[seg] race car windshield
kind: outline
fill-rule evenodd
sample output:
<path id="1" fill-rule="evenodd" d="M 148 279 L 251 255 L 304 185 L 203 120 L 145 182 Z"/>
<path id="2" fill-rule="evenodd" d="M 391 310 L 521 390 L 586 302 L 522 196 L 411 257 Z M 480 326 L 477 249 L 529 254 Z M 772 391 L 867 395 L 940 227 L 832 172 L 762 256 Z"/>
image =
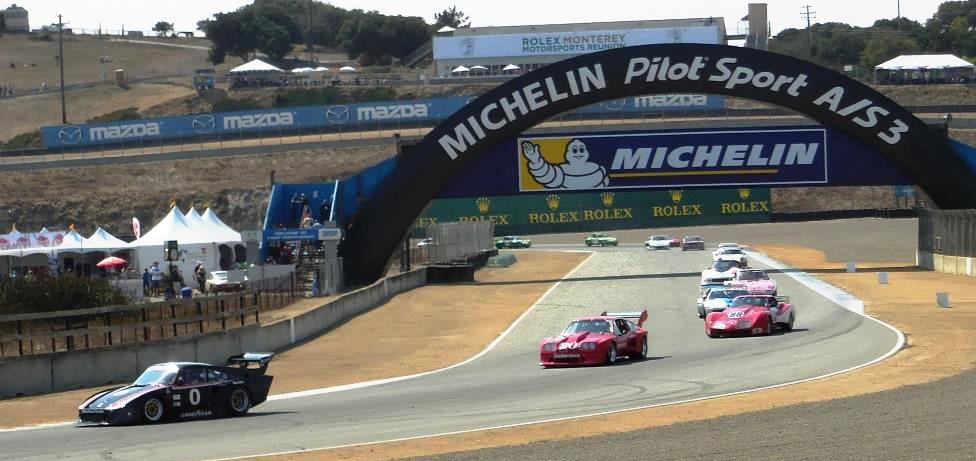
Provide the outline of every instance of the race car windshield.
<path id="1" fill-rule="evenodd" d="M 737 249 L 730 248 L 726 249 L 722 249 L 721 251 L 723 255 L 733 255 L 744 254 L 743 250 Z"/>
<path id="2" fill-rule="evenodd" d="M 144 386 L 156 384 L 161 384 L 168 385 L 173 383 L 179 369 L 172 367 L 150 367 L 141 374 L 133 384 L 139 386 Z"/>
<path id="3" fill-rule="evenodd" d="M 684 238 L 684 241 L 689 242 L 698 242 L 703 240 L 700 237 L 696 236 L 689 236 Z"/>
<path id="4" fill-rule="evenodd" d="M 757 271 L 754 272 L 750 271 L 740 272 L 738 276 L 738 280 L 764 280 L 769 279 L 765 273 Z"/>
<path id="5" fill-rule="evenodd" d="M 666 240 L 670 240 L 670 239 L 664 236 L 654 236 L 650 239 L 657 241 Z"/>
<path id="6" fill-rule="evenodd" d="M 709 295 L 709 299 L 723 299 L 734 298 L 738 296 L 748 295 L 748 292 L 744 290 L 712 290 Z"/>
<path id="7" fill-rule="evenodd" d="M 720 272 L 724 272 L 734 267 L 738 267 L 738 264 L 734 261 L 718 261 L 714 263 L 714 270 Z"/>
<path id="8" fill-rule="evenodd" d="M 745 306 L 764 306 L 768 304 L 766 297 L 744 296 L 739 296 L 734 299 L 731 305 L 732 307 Z"/>
<path id="9" fill-rule="evenodd" d="M 609 333 L 611 329 L 609 322 L 602 320 L 578 320 L 572 322 L 566 327 L 562 333 L 562 335 L 567 335 L 585 332 L 600 333 Z"/>

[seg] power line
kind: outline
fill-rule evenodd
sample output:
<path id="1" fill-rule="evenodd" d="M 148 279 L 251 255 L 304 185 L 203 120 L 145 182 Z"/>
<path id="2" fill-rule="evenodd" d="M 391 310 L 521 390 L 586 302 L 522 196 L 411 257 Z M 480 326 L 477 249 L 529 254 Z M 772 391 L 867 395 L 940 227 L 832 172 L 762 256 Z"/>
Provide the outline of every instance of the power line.
<path id="1" fill-rule="evenodd" d="M 801 17 L 805 16 L 807 23 L 808 40 L 809 56 L 812 58 L 814 54 L 813 51 L 813 44 L 811 23 L 811 19 L 815 17 L 815 11 L 811 12 L 811 5 L 806 5 L 803 7 L 805 11 L 801 11 Z"/>

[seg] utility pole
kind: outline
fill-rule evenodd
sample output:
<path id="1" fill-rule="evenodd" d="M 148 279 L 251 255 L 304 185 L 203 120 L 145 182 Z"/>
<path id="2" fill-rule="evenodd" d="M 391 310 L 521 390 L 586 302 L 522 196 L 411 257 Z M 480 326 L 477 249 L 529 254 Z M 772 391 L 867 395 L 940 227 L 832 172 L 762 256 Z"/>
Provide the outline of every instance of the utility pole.
<path id="1" fill-rule="evenodd" d="M 896 26 L 896 30 L 900 32 L 900 17 L 901 19 L 900 10 L 900 0 L 897 0 L 897 7 Z"/>
<path id="2" fill-rule="evenodd" d="M 307 45 L 308 49 L 310 58 L 309 59 L 310 65 L 314 64 L 314 53 L 312 33 L 312 18 L 313 0 L 308 0 L 308 22 Z"/>
<path id="3" fill-rule="evenodd" d="M 801 11 L 801 17 L 805 17 L 807 24 L 808 40 L 809 54 L 812 61 L 813 58 L 813 43 L 812 36 L 811 19 L 815 17 L 815 11 L 811 11 L 811 5 L 806 5 L 803 7 L 804 11 Z"/>
<path id="4" fill-rule="evenodd" d="M 64 75 L 65 59 L 63 49 L 63 26 L 62 15 L 58 13 L 59 41 L 59 56 L 60 78 L 60 90 L 62 114 L 62 124 L 67 124 L 64 82 Z"/>

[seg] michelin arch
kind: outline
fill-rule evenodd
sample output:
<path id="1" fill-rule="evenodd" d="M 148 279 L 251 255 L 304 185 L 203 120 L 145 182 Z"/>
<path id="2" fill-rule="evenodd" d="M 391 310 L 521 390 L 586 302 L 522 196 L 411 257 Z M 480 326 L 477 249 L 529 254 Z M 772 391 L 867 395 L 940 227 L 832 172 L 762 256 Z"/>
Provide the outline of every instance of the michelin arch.
<path id="1" fill-rule="evenodd" d="M 343 252 L 348 281 L 355 284 L 374 281 L 383 273 L 392 254 L 425 206 L 458 174 L 492 146 L 521 133 L 548 118 L 590 104 L 627 97 L 667 94 L 719 94 L 760 101 L 794 110 L 822 124 L 840 130 L 875 151 L 926 192 L 940 209 L 976 208 L 976 176 L 945 139 L 904 108 L 866 85 L 833 71 L 808 62 L 760 50 L 719 45 L 663 44 L 614 49 L 567 59 L 513 79 L 474 100 L 432 130 L 424 139 L 401 155 L 393 172 L 361 207 L 359 217 L 347 225 Z M 601 173 L 581 156 L 561 163 L 533 161 L 533 151 L 521 149 L 534 170 L 533 177 L 551 189 L 568 189 L 600 182 Z M 706 161 L 716 153 L 697 150 L 661 155 L 676 162 L 693 161 L 697 155 Z M 620 162 L 642 161 L 644 156 L 654 161 L 652 153 L 631 153 Z M 803 151 L 794 151 L 794 158 L 802 158 Z"/>

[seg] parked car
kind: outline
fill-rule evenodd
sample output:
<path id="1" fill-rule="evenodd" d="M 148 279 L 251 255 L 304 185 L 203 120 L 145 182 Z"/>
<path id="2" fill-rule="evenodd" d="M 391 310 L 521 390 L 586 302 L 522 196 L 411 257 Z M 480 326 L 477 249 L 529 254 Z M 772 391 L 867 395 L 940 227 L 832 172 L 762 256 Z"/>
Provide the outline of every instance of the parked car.
<path id="1" fill-rule="evenodd" d="M 542 339 L 540 343 L 540 365 L 546 367 L 576 365 L 613 365 L 622 355 L 638 361 L 646 358 L 648 350 L 647 331 L 642 325 L 647 318 L 647 310 L 639 312 L 617 313 L 604 312 L 597 316 L 579 318 L 573 321 L 556 337 Z"/>
<path id="2" fill-rule="evenodd" d="M 585 242 L 586 246 L 617 246 L 618 242 L 617 238 L 608 235 L 604 233 L 594 233 L 589 236 L 585 238 Z"/>
<path id="3" fill-rule="evenodd" d="M 162 363 L 150 366 L 130 385 L 101 391 L 86 399 L 79 407 L 79 423 L 108 425 L 112 424 L 157 423 L 166 420 L 184 420 L 226 415 L 238 416 L 247 413 L 249 409 L 265 401 L 274 376 L 265 375 L 268 364 L 273 359 L 274 353 L 246 353 L 230 357 L 227 366 L 216 366 L 202 363 L 182 362 Z"/>
<path id="4" fill-rule="evenodd" d="M 518 236 L 506 236 L 495 241 L 496 248 L 529 248 L 531 245 L 531 240 L 522 238 Z"/>
<path id="5" fill-rule="evenodd" d="M 205 285 L 206 288 L 209 293 L 214 293 L 236 291 L 244 290 L 244 279 L 237 280 L 241 277 L 231 277 L 230 271 L 212 271 L 207 273 Z"/>

